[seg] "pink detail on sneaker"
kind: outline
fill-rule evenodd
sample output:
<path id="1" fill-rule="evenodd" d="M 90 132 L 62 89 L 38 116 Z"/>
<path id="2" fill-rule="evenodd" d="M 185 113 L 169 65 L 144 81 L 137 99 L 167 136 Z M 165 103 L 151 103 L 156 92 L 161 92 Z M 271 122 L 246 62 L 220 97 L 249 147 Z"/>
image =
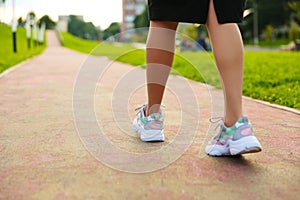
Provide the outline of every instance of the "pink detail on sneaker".
<path id="1" fill-rule="evenodd" d="M 222 145 L 223 147 L 224 144 L 217 140 L 211 140 L 210 143 L 212 145 Z"/>
<path id="2" fill-rule="evenodd" d="M 248 136 L 252 134 L 252 132 L 251 128 L 245 128 L 245 129 L 241 131 L 241 134 L 244 136 Z"/>
<path id="3" fill-rule="evenodd" d="M 160 129 L 161 128 L 160 124 L 155 124 L 155 123 L 148 126 L 152 129 Z"/>

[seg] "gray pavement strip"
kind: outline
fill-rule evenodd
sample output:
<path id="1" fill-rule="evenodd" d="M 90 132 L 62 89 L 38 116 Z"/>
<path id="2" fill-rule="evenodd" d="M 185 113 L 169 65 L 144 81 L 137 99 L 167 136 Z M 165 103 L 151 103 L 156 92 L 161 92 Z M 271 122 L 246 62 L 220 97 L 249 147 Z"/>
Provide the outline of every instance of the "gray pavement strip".
<path id="1" fill-rule="evenodd" d="M 143 173 L 155 171 L 163 168 L 175 161 L 187 150 L 192 143 L 198 131 L 199 123 L 200 109 L 194 92 L 186 78 L 180 78 L 176 79 L 176 83 L 169 81 L 167 86 L 177 98 L 180 105 L 181 121 L 177 123 L 181 125 L 174 139 L 168 144 L 155 151 L 144 153 L 129 152 L 120 148 L 107 137 L 103 130 L 103 126 L 105 122 L 97 119 L 95 111 L 95 92 L 97 88 L 105 85 L 102 78 L 117 58 L 111 60 L 101 57 L 97 57 L 90 55 L 82 65 L 74 84 L 73 99 L 73 109 L 74 119 L 77 131 L 82 142 L 88 151 L 98 160 L 107 166 L 120 171 L 132 173 Z M 107 100 L 111 102 L 112 115 L 119 131 L 125 134 L 129 137 L 137 137 L 132 135 L 131 120 L 128 114 L 129 105 L 129 100 L 134 92 L 145 85 L 145 76 L 140 76 L 140 68 L 133 68 L 129 72 L 125 73 L 118 81 L 112 92 L 112 98 Z M 218 116 L 223 110 L 223 102 L 219 92 L 211 92 L 211 86 L 207 87 L 211 96 L 212 109 L 211 116 Z M 200 157 L 205 156 L 204 151 L 204 147 L 206 143 L 213 135 L 215 131 L 212 125 L 207 132 L 207 133 L 200 150 Z M 201 72 L 197 65 L 191 63 L 204 79 L 206 74 Z M 120 34 L 113 37 L 108 39 L 111 41 L 119 41 Z M 94 51 L 105 48 L 100 44 Z M 119 56 L 123 56 L 131 52 L 122 52 Z M 126 84 L 134 79 L 134 84 Z M 133 34 L 133 29 L 129 32 L 124 34 Z M 208 54 L 204 58 L 211 60 Z M 155 80 L 154 83 L 161 84 Z M 135 30 L 140 33 L 142 30 Z"/>

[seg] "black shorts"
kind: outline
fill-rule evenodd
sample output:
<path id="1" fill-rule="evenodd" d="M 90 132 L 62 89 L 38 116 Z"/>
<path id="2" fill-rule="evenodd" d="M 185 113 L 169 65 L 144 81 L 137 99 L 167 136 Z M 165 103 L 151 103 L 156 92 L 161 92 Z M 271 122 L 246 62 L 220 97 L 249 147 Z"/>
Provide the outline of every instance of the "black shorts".
<path id="1" fill-rule="evenodd" d="M 192 23 L 205 24 L 207 19 L 209 4 L 209 0 L 148 0 L 148 4 L 149 14 L 150 20 L 165 21 L 171 21 Z M 240 23 L 243 19 L 243 15 L 245 0 L 214 0 L 214 6 L 218 21 L 220 24 L 229 23 Z"/>

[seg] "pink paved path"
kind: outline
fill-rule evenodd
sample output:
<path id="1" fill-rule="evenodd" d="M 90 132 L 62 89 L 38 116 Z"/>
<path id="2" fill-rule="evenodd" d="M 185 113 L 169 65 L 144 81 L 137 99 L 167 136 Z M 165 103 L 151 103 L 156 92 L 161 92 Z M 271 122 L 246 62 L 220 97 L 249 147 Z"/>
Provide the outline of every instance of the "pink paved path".
<path id="1" fill-rule="evenodd" d="M 203 151 L 199 154 L 208 126 L 208 119 L 210 115 L 210 99 L 205 88 L 202 84 L 189 81 L 199 102 L 201 112 L 199 118 L 201 126 L 190 148 L 177 160 L 167 167 L 150 173 L 135 174 L 123 172 L 108 167 L 95 159 L 85 148 L 80 139 L 75 127 L 72 108 L 73 85 L 81 65 L 88 56 L 60 47 L 54 32 L 48 32 L 48 47 L 43 54 L 23 63 L 20 67 L 0 78 L 0 199 L 298 199 L 300 194 L 300 135 L 300 116 L 294 113 L 270 107 L 244 98 L 244 110 L 248 115 L 264 148 L 263 152 L 234 158 L 216 158 L 204 156 Z M 113 63 L 101 80 L 95 94 L 95 112 L 98 119 L 105 124 L 102 129 L 110 140 L 122 149 L 130 152 L 141 153 L 148 153 L 164 147 L 170 143 L 179 127 L 175 122 L 180 121 L 179 104 L 173 92 L 168 90 L 165 97 L 166 111 L 166 142 L 145 144 L 139 141 L 138 137 L 132 132 L 125 134 L 116 126 L 111 108 L 112 94 L 119 80 L 134 69 L 138 77 L 144 77 L 144 70 L 119 63 Z M 145 88 L 138 88 L 129 100 L 128 116 L 132 119 L 135 113 L 134 108 L 145 101 Z M 95 58 L 101 67 L 108 64 L 108 60 L 104 58 Z M 171 76 L 170 84 L 179 82 L 182 78 Z M 135 79 L 130 80 L 127 85 L 135 84 Z M 130 127 L 130 121 L 126 121 L 124 127 Z M 113 155 L 117 159 L 122 160 L 119 155 Z M 130 163 L 134 166 L 140 163 Z"/>

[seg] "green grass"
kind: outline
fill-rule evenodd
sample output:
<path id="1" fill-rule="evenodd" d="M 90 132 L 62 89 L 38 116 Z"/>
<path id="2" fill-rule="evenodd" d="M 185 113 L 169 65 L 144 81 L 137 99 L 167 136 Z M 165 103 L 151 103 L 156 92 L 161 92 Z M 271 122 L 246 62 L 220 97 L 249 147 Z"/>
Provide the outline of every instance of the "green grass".
<path id="1" fill-rule="evenodd" d="M 286 38 L 278 38 L 280 39 L 276 39 L 275 41 L 270 41 L 260 40 L 259 42 L 259 46 L 262 47 L 274 48 L 278 48 L 282 45 L 286 45 L 290 42 L 292 41 Z M 245 43 L 245 45 L 254 45 L 254 43 L 252 42 L 249 42 Z"/>
<path id="2" fill-rule="evenodd" d="M 244 95 L 263 100 L 282 105 L 294 108 L 300 109 L 300 52 L 245 52 L 245 67 L 244 84 L 243 91 Z"/>
<path id="3" fill-rule="evenodd" d="M 300 52 L 245 52 L 245 68 L 243 94 L 250 97 L 263 100 L 293 108 L 300 109 Z M 217 87 L 221 85 L 219 80 L 218 73 L 214 65 L 212 53 L 198 52 L 184 52 L 176 54 L 172 74 L 179 74 L 195 81 L 204 82 Z M 94 55 L 98 55 L 107 56 L 111 59 L 137 66 L 145 66 L 145 50 L 137 49 L 129 45 L 116 45 L 109 43 L 105 43 L 91 42 L 77 39 L 77 38 L 66 33 L 64 33 L 64 45 L 68 47 L 82 52 L 89 53 L 94 49 L 92 53 Z M 70 43 L 73 45 L 68 45 Z"/>
<path id="4" fill-rule="evenodd" d="M 61 32 L 62 40 L 62 45 L 68 48 L 72 49 L 85 53 L 90 53 L 92 49 L 94 49 L 98 44 L 99 46 L 99 42 L 94 41 L 90 41 L 79 38 L 76 37 L 70 34 L 65 32 Z"/>
<path id="5" fill-rule="evenodd" d="M 92 53 L 90 54 L 101 56 L 99 55 L 104 55 L 110 58 L 111 59 L 115 59 L 118 55 L 122 55 L 127 52 L 135 49 L 137 49 L 130 45 L 121 45 L 120 43 L 120 46 L 110 43 L 101 43 L 97 41 L 90 41 L 79 38 L 65 32 L 62 32 L 61 35 L 63 39 L 62 44 L 64 46 L 71 49 L 79 51 L 85 53 Z"/>
<path id="6" fill-rule="evenodd" d="M 35 48 L 32 43 L 30 51 L 29 49 L 28 51 L 27 44 L 26 31 L 23 27 L 18 27 L 17 32 L 17 53 L 13 53 L 12 36 L 11 27 L 7 25 L 3 24 L 0 24 L 0 42 L 1 46 L 0 51 L 0 73 L 9 68 L 24 60 L 25 60 L 35 55 L 39 54 L 45 49 L 46 45 L 42 45 Z"/>
<path id="7" fill-rule="evenodd" d="M 245 52 L 244 76 L 243 95 L 282 105 L 293 108 L 300 109 L 300 52 L 252 52 Z M 208 58 L 204 59 L 200 59 L 201 52 L 186 52 L 178 54 L 193 62 L 194 66 L 198 67 L 202 73 L 205 80 L 208 84 L 219 87 L 220 85 L 217 72 L 210 61 L 208 63 Z M 187 67 L 185 74 L 191 74 L 195 76 L 198 74 L 194 72 L 191 67 Z M 204 67 L 200 65 L 203 60 L 206 62 Z M 198 79 L 192 77 L 193 81 Z"/>

